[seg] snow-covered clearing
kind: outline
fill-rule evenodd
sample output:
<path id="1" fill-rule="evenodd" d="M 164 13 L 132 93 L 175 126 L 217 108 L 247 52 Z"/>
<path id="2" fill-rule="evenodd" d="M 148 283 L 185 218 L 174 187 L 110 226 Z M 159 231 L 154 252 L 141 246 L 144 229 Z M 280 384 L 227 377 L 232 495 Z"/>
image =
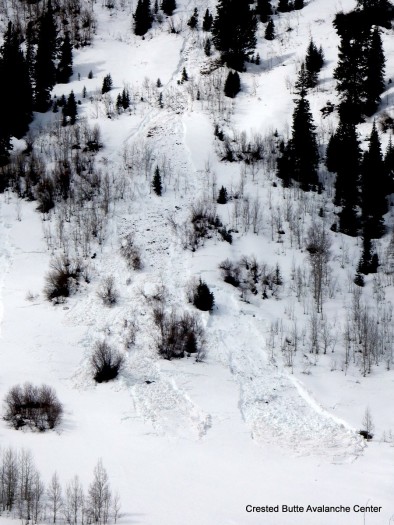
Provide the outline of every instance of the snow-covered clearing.
<path id="1" fill-rule="evenodd" d="M 191 206 L 223 184 L 234 192 L 242 180 L 241 163 L 221 163 L 213 130 L 217 120 L 226 129 L 266 134 L 276 129 L 285 135 L 290 129 L 294 95 L 289 88 L 312 34 L 317 45 L 323 44 L 326 60 L 319 89 L 310 96 L 316 123 L 326 136 L 335 124 L 335 116 L 322 121 L 319 110 L 328 100 L 335 100 L 333 76 L 338 42 L 331 21 L 336 11 L 353 7 L 354 1 L 311 0 L 303 11 L 282 16 L 277 28 L 279 37 L 269 44 L 259 35 L 260 66 L 251 66 L 242 77 L 243 90 L 234 103 L 228 103 L 222 114 L 215 113 L 208 100 L 197 100 L 187 86 L 177 84 L 184 65 L 193 82 L 204 84 L 207 59 L 198 45 L 202 37 L 187 29 L 173 36 L 163 24 L 142 40 L 130 34 L 131 9 L 109 11 L 95 5 L 99 25 L 93 46 L 75 52 L 73 81 L 54 87 L 57 97 L 73 90 L 80 99 L 84 85 L 88 94 L 78 113 L 101 128 L 104 147 L 96 157 L 102 172 L 127 178 L 127 198 L 111 205 L 105 241 L 89 259 L 91 280 L 63 304 L 52 306 L 43 296 L 44 279 L 52 254 L 44 239 L 50 227 L 55 234 L 56 211 L 44 222 L 34 203 L 20 202 L 7 191 L 0 199 L 0 400 L 12 385 L 27 382 L 53 384 L 66 412 L 60 428 L 46 433 L 13 430 L 0 418 L 1 447 L 29 448 L 45 481 L 56 471 L 64 482 L 77 473 L 86 485 L 98 458 L 102 458 L 114 488 L 118 488 L 122 503 L 121 525 L 242 525 L 262 523 L 269 525 L 388 525 L 394 515 L 394 451 L 393 372 L 378 366 L 364 379 L 356 365 L 344 371 L 342 344 L 345 306 L 352 302 L 344 259 L 353 277 L 360 249 L 355 240 L 332 233 L 332 270 L 337 280 L 337 291 L 324 307 L 338 337 L 335 352 L 313 357 L 305 340 L 292 368 L 285 365 L 279 340 L 296 319 L 300 329 L 308 326 L 312 302 L 297 300 L 291 289 L 292 266 L 308 269 L 307 257 L 287 236 L 282 244 L 272 237 L 271 215 L 284 199 L 302 209 L 331 208 L 323 196 L 307 194 L 302 204 L 291 191 L 272 186 L 273 173 L 246 173 L 245 193 L 261 202 L 262 218 L 258 235 L 238 229 L 231 245 L 214 237 L 193 253 L 182 246 L 182 230 L 189 221 Z M 197 312 L 206 330 L 206 356 L 202 363 L 190 358 L 168 361 L 157 356 L 151 298 L 164 284 L 168 304 L 178 310 L 194 310 L 187 300 L 186 288 L 192 277 L 204 278 L 215 295 L 214 313 Z M 286 284 L 278 298 L 241 300 L 239 290 L 223 282 L 218 266 L 225 258 L 236 259 L 249 255 L 274 267 L 278 262 Z M 117 381 L 98 385 L 92 379 L 88 361 L 95 341 L 104 339 L 126 354 L 126 367 Z M 380 505 L 383 511 L 374 514 L 246 513 L 245 506 L 283 505 Z M 93 97 L 109 71 L 114 82 L 113 97 L 128 85 L 134 98 L 130 113 L 108 119 L 104 105 Z M 119 239 L 131 230 L 141 251 L 144 265 L 141 271 L 130 271 L 119 254 Z M 102 278 L 113 274 L 121 297 L 113 308 L 104 307 L 96 292 Z M 366 406 L 370 407 L 376 428 L 374 441 L 366 443 L 358 434 Z M 154 166 L 165 166 L 164 194 L 160 199 L 150 190 Z M 124 351 L 125 321 L 134 317 L 139 327 L 134 348 Z M 145 174 L 142 161 L 137 176 L 128 164 L 149 150 L 153 159 Z M 217 208 L 224 224 L 235 229 L 232 203 Z M 388 77 L 393 67 L 393 33 L 385 32 Z M 177 16 L 186 20 L 195 4 L 180 0 Z M 158 108 L 156 79 L 161 79 L 166 107 Z M 365 289 L 366 302 L 373 303 L 372 280 Z M 307 212 L 300 218 L 305 232 L 311 221 Z M 200 14 L 215 3 L 197 2 Z M 387 302 L 394 298 L 392 285 L 385 287 Z M 273 327 L 283 323 L 285 332 L 273 334 Z M 36 128 L 54 115 L 35 120 Z M 368 122 L 359 128 L 368 135 L 371 126 Z"/>

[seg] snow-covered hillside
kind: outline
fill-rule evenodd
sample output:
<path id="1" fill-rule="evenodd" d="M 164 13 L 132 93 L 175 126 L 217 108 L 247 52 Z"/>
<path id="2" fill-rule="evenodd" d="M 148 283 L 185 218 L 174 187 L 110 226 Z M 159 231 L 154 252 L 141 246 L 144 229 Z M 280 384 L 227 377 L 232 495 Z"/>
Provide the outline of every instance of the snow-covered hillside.
<path id="1" fill-rule="evenodd" d="M 78 120 L 100 128 L 103 147 L 95 156 L 94 165 L 108 189 L 108 201 L 86 202 L 78 221 L 91 220 L 95 206 L 106 207 L 98 237 L 82 248 L 73 237 L 76 225 L 65 202 L 44 215 L 37 211 L 37 203 L 19 199 L 8 189 L 0 197 L 0 401 L 13 385 L 29 382 L 52 385 L 64 407 L 63 422 L 54 430 L 41 433 L 24 429 L 16 430 L 0 418 L 1 448 L 30 449 L 46 483 L 56 470 L 63 484 L 78 474 L 86 488 L 100 457 L 122 502 L 120 525 L 244 525 L 262 523 L 269 525 L 384 525 L 394 520 L 394 393 L 393 359 L 377 364 L 365 378 L 357 357 L 346 360 L 346 319 L 367 305 L 372 319 L 386 312 L 386 329 L 390 331 L 394 284 L 388 271 L 368 276 L 360 296 L 353 282 L 362 241 L 329 230 L 335 213 L 328 189 L 320 194 L 281 187 L 268 151 L 275 146 L 274 131 L 287 138 L 290 134 L 296 76 L 311 37 L 324 48 L 325 62 L 317 87 L 308 95 L 322 150 L 338 122 L 336 112 L 323 119 L 320 110 L 328 101 L 338 102 L 333 77 L 339 40 L 331 22 L 336 12 L 353 8 L 355 1 L 309 0 L 304 9 L 275 16 L 277 38 L 269 42 L 264 39 L 265 26 L 259 22 L 257 49 L 261 64 L 250 64 L 241 77 L 241 91 L 234 101 L 217 92 L 222 87 L 226 69 L 214 64 L 219 55 L 205 56 L 203 30 L 190 30 L 186 23 L 194 9 L 215 11 L 214 0 L 179 0 L 173 20 L 180 32 L 173 34 L 166 18 L 142 39 L 131 32 L 135 4 L 120 3 L 114 10 L 94 3 L 97 28 L 92 45 L 74 51 L 74 73 L 69 84 L 57 84 L 52 93 L 58 98 L 73 91 L 79 101 Z M 168 312 L 194 312 L 205 330 L 204 356 L 165 360 L 158 353 L 153 307 L 160 302 Z M 313 353 L 311 332 L 316 316 L 309 275 L 310 265 L 305 245 L 310 227 L 328 230 L 331 242 L 328 282 L 324 300 L 319 353 Z M 238 261 L 243 257 L 253 258 L 273 269 L 278 265 L 283 282 L 267 300 L 224 283 L 219 266 L 225 260 Z M 73 255 L 80 249 L 88 277 L 64 303 L 53 305 L 44 296 L 45 277 L 52 259 L 68 250 Z M 202 204 L 215 207 L 222 223 L 233 232 L 231 245 L 216 232 L 195 250 L 188 248 L 192 211 Z M 214 134 L 215 125 L 230 137 L 248 141 L 261 135 L 266 153 L 265 161 L 255 164 L 221 161 L 223 144 Z M 100 384 L 94 382 L 89 361 L 96 341 L 105 341 L 124 355 L 126 365 L 116 380 Z M 36 114 L 31 129 L 37 154 L 46 155 L 48 168 L 55 162 L 50 151 L 70 127 L 52 130 L 61 113 Z M 245 506 L 350 505 L 351 513 L 248 513 Z M 191 281 L 200 278 L 207 283 L 216 300 L 212 313 L 198 311 L 187 299 Z M 131 232 L 142 258 L 142 270 L 130 270 L 119 251 L 122 239 Z M 96 293 L 104 279 L 112 275 L 120 297 L 115 305 L 107 307 Z M 387 79 L 394 69 L 394 32 L 384 29 Z M 359 434 L 367 406 L 374 421 L 374 440 L 366 442 Z M 131 93 L 131 108 L 120 115 L 113 110 L 116 97 L 126 87 Z M 151 185 L 156 165 L 163 176 L 163 196 L 156 196 Z M 102 78 L 110 72 L 114 86 L 107 97 L 101 97 Z M 383 261 L 390 245 L 390 232 L 378 242 L 379 259 Z M 383 95 L 380 111 L 393 112 L 391 87 Z M 222 184 L 233 197 L 226 205 L 214 204 Z M 132 322 L 138 326 L 134 345 L 125 346 L 126 333 Z M 363 140 L 371 134 L 372 119 L 358 126 Z M 383 507 L 378 513 L 356 512 L 354 505 Z M 14 151 L 23 150 L 24 140 L 14 142 Z M 392 211 L 386 215 L 386 225 L 393 226 Z M 190 80 L 180 82 L 184 67 Z M 298 351 L 288 350 L 297 338 Z M 381 134 L 384 147 L 390 135 Z"/>

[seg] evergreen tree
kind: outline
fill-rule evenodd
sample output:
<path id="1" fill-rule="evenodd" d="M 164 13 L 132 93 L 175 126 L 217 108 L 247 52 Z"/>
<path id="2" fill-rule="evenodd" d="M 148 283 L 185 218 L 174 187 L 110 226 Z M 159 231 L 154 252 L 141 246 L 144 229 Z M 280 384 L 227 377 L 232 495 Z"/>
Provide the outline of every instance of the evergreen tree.
<path id="1" fill-rule="evenodd" d="M 191 29 L 195 29 L 197 27 L 198 23 L 198 9 L 196 8 L 194 8 L 194 10 L 193 14 L 187 23 L 187 24 Z"/>
<path id="2" fill-rule="evenodd" d="M 259 20 L 263 23 L 269 22 L 268 21 L 273 12 L 271 2 L 270 0 L 257 0 L 256 13 L 256 15 L 261 19 Z"/>
<path id="3" fill-rule="evenodd" d="M 203 19 L 202 29 L 207 32 L 211 30 L 213 22 L 213 17 L 211 13 L 210 13 L 208 9 L 207 8 Z"/>
<path id="4" fill-rule="evenodd" d="M 335 171 L 337 174 L 335 185 L 335 191 L 334 204 L 343 207 L 339 214 L 339 231 L 348 235 L 356 236 L 359 228 L 359 220 L 357 214 L 357 207 L 360 202 L 358 187 L 359 187 L 361 153 L 356 128 L 354 124 L 346 121 L 341 121 L 336 132 L 334 141 L 332 141 L 330 155 L 337 160 L 331 166 L 331 171 Z M 326 159 L 326 167 L 330 166 Z"/>
<path id="5" fill-rule="evenodd" d="M 353 197 L 354 201 L 354 205 L 358 204 L 357 189 L 359 184 L 361 152 L 355 124 L 344 121 L 341 121 L 335 134 L 335 139 L 332 144 L 331 156 L 336 158 L 336 164 L 331 167 L 331 171 L 337 172 L 337 177 L 335 185 L 335 194 L 334 203 L 338 206 L 343 206 Z"/>
<path id="6" fill-rule="evenodd" d="M 121 104 L 123 109 L 125 110 L 129 108 L 130 106 L 130 95 L 128 89 L 124 88 L 121 95 Z"/>
<path id="7" fill-rule="evenodd" d="M 271 18 L 268 23 L 265 32 L 265 39 L 270 41 L 275 39 L 275 26 L 272 18 Z"/>
<path id="8" fill-rule="evenodd" d="M 189 80 L 189 77 L 185 67 L 184 67 L 182 71 L 182 75 L 181 80 L 182 83 Z"/>
<path id="9" fill-rule="evenodd" d="M 240 77 L 238 73 L 239 72 L 234 72 L 230 71 L 227 77 L 224 88 L 224 92 L 227 97 L 234 98 L 239 93 L 240 89 Z"/>
<path id="10" fill-rule="evenodd" d="M 72 125 L 74 125 L 76 121 L 77 113 L 77 105 L 74 93 L 72 90 L 66 102 L 64 105 L 62 110 L 63 118 L 63 125 L 67 125 L 68 123 Z"/>
<path id="11" fill-rule="evenodd" d="M 0 167 L 6 165 L 9 161 L 10 151 L 12 150 L 11 137 L 9 129 L 0 121 Z M 1 95 L 1 90 L 0 93 Z"/>
<path id="12" fill-rule="evenodd" d="M 162 0 L 161 8 L 164 13 L 169 16 L 172 16 L 173 12 L 176 8 L 176 1 L 174 0 Z"/>
<path id="13" fill-rule="evenodd" d="M 204 45 L 204 51 L 206 56 L 211 56 L 211 40 L 208 38 L 207 38 Z"/>
<path id="14" fill-rule="evenodd" d="M 248 3 L 243 0 L 218 0 L 217 9 L 217 13 L 212 28 L 213 42 L 221 54 L 222 62 L 226 64 L 230 68 L 240 71 L 244 71 L 244 63 L 254 51 L 256 44 L 256 19 Z"/>
<path id="15" fill-rule="evenodd" d="M 158 165 L 155 170 L 155 173 L 153 178 L 152 185 L 153 189 L 156 194 L 156 195 L 161 196 L 162 194 L 162 181 L 159 168 Z"/>
<path id="16" fill-rule="evenodd" d="M 387 183 L 387 189 L 386 194 L 389 195 L 394 192 L 394 148 L 391 137 L 390 135 L 389 141 L 384 159 L 385 176 Z"/>
<path id="17" fill-rule="evenodd" d="M 281 12 L 288 12 L 291 10 L 291 6 L 289 4 L 289 0 L 279 0 L 278 7 L 278 11 Z"/>
<path id="18" fill-rule="evenodd" d="M 282 185 L 286 188 L 291 186 L 292 180 L 292 171 L 293 167 L 292 160 L 292 155 L 291 140 L 286 144 L 282 141 L 279 149 L 281 154 L 277 159 L 277 175 L 282 181 Z"/>
<path id="19" fill-rule="evenodd" d="M 331 172 L 336 173 L 340 160 L 337 155 L 336 132 L 330 136 L 327 146 L 326 152 L 325 163 L 327 170 Z"/>
<path id="20" fill-rule="evenodd" d="M 3 44 L 0 50 L 0 76 L 2 80 L 0 84 L 0 98 L 3 102 L 1 118 L 3 131 L 2 132 L 3 148 L 8 144 L 10 135 L 21 138 L 27 130 L 32 117 L 32 108 L 33 104 L 32 95 L 32 90 L 29 73 L 29 67 L 20 46 L 21 39 L 18 30 L 17 32 L 10 21 L 4 36 Z"/>
<path id="21" fill-rule="evenodd" d="M 308 88 L 311 87 L 311 78 L 307 70 L 306 69 L 304 61 L 303 63 L 302 61 L 301 65 L 297 80 L 295 84 L 295 93 L 301 96 L 301 97 L 305 97 L 307 93 Z"/>
<path id="22" fill-rule="evenodd" d="M 366 60 L 366 75 L 365 86 L 366 96 L 365 111 L 368 116 L 372 115 L 376 110 L 380 102 L 380 94 L 384 91 L 385 83 L 384 79 L 385 65 L 385 59 L 379 30 L 377 26 L 372 32 L 371 38 Z"/>
<path id="23" fill-rule="evenodd" d="M 101 89 L 102 94 L 104 94 L 110 91 L 111 91 L 113 85 L 112 78 L 110 74 L 109 74 L 104 77 L 102 85 L 102 91 Z"/>
<path id="24" fill-rule="evenodd" d="M 35 109 L 38 111 L 45 111 L 49 108 L 51 98 L 50 93 L 56 81 L 56 69 L 54 61 L 57 51 L 57 30 L 51 2 L 51 0 L 48 0 L 47 8 L 41 18 L 39 28 L 35 70 Z"/>
<path id="25" fill-rule="evenodd" d="M 222 204 L 226 204 L 228 201 L 228 196 L 226 188 L 223 186 L 222 186 L 219 191 L 219 194 L 217 199 L 217 203 Z"/>
<path id="26" fill-rule="evenodd" d="M 376 273 L 379 265 L 379 261 L 377 253 L 373 253 L 371 239 L 368 234 L 364 232 L 363 239 L 363 249 L 361 257 L 358 266 L 357 271 L 361 274 L 367 275 L 371 273 Z"/>
<path id="27" fill-rule="evenodd" d="M 139 36 L 144 36 L 152 26 L 153 17 L 152 17 L 150 0 L 138 0 L 137 6 L 135 12 L 133 16 L 134 20 L 134 33 Z"/>
<path id="28" fill-rule="evenodd" d="M 26 62 L 28 66 L 30 83 L 32 83 L 35 77 L 35 70 L 36 54 L 35 49 L 36 35 L 34 23 L 31 21 L 29 21 L 26 28 Z"/>
<path id="29" fill-rule="evenodd" d="M 315 128 L 310 110 L 310 106 L 308 101 L 305 97 L 301 96 L 297 103 L 293 115 L 292 137 L 289 142 L 289 149 L 291 164 L 291 177 L 300 184 L 301 188 L 306 191 L 312 190 L 316 190 L 318 186 L 318 178 L 317 171 L 319 159 L 318 148 L 316 139 Z"/>
<path id="30" fill-rule="evenodd" d="M 69 79 L 73 72 L 72 66 L 73 62 L 72 55 L 72 45 L 70 40 L 69 33 L 66 33 L 62 44 L 60 50 L 60 57 L 58 66 L 57 71 L 57 81 L 61 83 L 68 83 Z"/>
<path id="31" fill-rule="evenodd" d="M 392 5 L 389 0 L 357 0 L 357 6 L 356 10 L 360 11 L 364 14 L 370 25 L 376 25 L 385 27 L 389 29 L 391 28 L 390 22 L 393 18 L 394 14 L 394 9 Z"/>
<path id="32" fill-rule="evenodd" d="M 341 100 L 339 108 L 341 119 L 355 123 L 362 122 L 365 108 L 365 100 L 366 96 L 365 85 L 366 69 L 365 58 L 368 48 L 368 35 L 365 27 L 350 28 L 340 23 L 336 26 L 341 38 L 341 42 L 339 48 L 339 58 L 337 66 L 334 72 L 334 77 L 337 81 L 336 88 L 339 94 Z"/>
<path id="33" fill-rule="evenodd" d="M 209 288 L 205 282 L 200 279 L 196 289 L 194 292 L 193 303 L 195 307 L 202 311 L 212 311 L 214 304 L 214 296 L 212 292 L 210 292 Z"/>
<path id="34" fill-rule="evenodd" d="M 361 189 L 362 191 L 362 215 L 364 231 L 365 236 L 369 238 L 380 238 L 384 232 L 383 216 L 388 210 L 386 195 L 387 185 L 386 173 L 383 160 L 380 141 L 375 123 L 374 122 L 369 142 L 369 149 L 365 153 L 363 158 L 362 167 Z"/>
<path id="35" fill-rule="evenodd" d="M 318 49 L 312 40 L 311 40 L 308 47 L 306 56 L 305 61 L 305 67 L 309 77 L 308 82 L 310 88 L 315 87 L 317 84 L 318 73 L 319 73 L 324 63 L 324 56 L 322 48 Z"/>
<path id="36" fill-rule="evenodd" d="M 304 8 L 304 0 L 294 0 L 294 9 L 296 10 L 300 10 Z"/>

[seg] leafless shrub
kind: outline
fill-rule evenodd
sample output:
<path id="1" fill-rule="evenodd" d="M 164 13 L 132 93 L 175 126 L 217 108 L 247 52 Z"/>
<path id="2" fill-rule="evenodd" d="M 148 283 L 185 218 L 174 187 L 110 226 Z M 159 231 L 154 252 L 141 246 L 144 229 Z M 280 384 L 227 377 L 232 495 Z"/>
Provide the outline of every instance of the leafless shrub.
<path id="1" fill-rule="evenodd" d="M 258 263 L 254 257 L 248 257 L 244 256 L 238 261 L 234 262 L 227 259 L 218 266 L 221 269 L 222 277 L 225 282 L 241 289 L 241 295 L 244 300 L 249 292 L 254 295 L 260 294 L 265 299 L 272 297 L 277 297 L 279 289 L 283 282 L 279 266 L 277 264 L 275 268 L 270 267 L 265 263 Z"/>
<path id="2" fill-rule="evenodd" d="M 78 259 L 71 260 L 67 255 L 61 255 L 53 259 L 50 264 L 50 270 L 45 277 L 44 295 L 48 300 L 58 302 L 63 298 L 68 297 L 74 293 L 78 287 L 80 278 L 83 271 L 83 263 Z"/>
<path id="3" fill-rule="evenodd" d="M 153 311 L 154 322 L 159 329 L 159 334 L 157 346 L 159 354 L 168 359 L 181 358 L 187 355 L 195 354 L 198 360 L 202 359 L 204 347 L 204 331 L 198 318 L 194 315 L 187 312 L 180 314 L 173 311 L 169 314 L 165 312 L 163 306 L 156 306 Z"/>
<path id="4" fill-rule="evenodd" d="M 124 344 L 126 349 L 130 349 L 135 344 L 137 331 L 138 331 L 138 327 L 137 323 L 134 318 L 130 320 L 126 319 L 124 322 L 124 338 L 123 336 Z"/>
<path id="5" fill-rule="evenodd" d="M 139 270 L 143 267 L 141 258 L 140 249 L 136 246 L 133 233 L 130 232 L 121 239 L 120 252 L 125 259 L 129 267 L 135 270 Z"/>
<path id="6" fill-rule="evenodd" d="M 30 383 L 25 383 L 23 386 L 17 385 L 10 389 L 5 398 L 5 405 L 6 411 L 4 417 L 16 430 L 26 425 L 42 431 L 53 428 L 60 422 L 63 410 L 61 403 L 59 401 L 53 388 L 46 385 L 39 387 L 35 386 Z"/>
<path id="7" fill-rule="evenodd" d="M 111 306 L 115 305 L 118 301 L 119 297 L 119 293 L 115 285 L 115 280 L 113 276 L 108 276 L 104 278 L 97 292 L 98 297 L 101 299 L 106 306 Z"/>
<path id="8" fill-rule="evenodd" d="M 114 349 L 105 341 L 98 341 L 95 345 L 90 361 L 93 371 L 93 378 L 98 383 L 106 382 L 116 378 L 124 365 L 124 357 L 121 353 Z"/>

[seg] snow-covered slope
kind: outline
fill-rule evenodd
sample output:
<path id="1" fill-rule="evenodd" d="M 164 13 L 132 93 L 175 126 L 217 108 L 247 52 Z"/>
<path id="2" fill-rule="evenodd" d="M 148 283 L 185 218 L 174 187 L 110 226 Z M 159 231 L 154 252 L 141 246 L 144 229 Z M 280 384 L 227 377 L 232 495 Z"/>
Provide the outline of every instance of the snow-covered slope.
<path id="1" fill-rule="evenodd" d="M 334 211 L 326 195 L 299 194 L 272 184 L 276 177 L 265 163 L 256 168 L 220 161 L 220 142 L 213 137 L 215 123 L 228 133 L 289 134 L 295 94 L 291 90 L 311 36 L 317 45 L 323 44 L 326 61 L 318 87 L 309 98 L 322 143 L 336 126 L 336 115 L 323 120 L 319 109 L 328 101 L 336 102 L 332 73 L 336 63 L 338 39 L 331 22 L 336 11 L 355 7 L 352 0 L 333 3 L 322 0 L 311 0 L 302 11 L 281 15 L 276 22 L 278 36 L 272 43 L 263 40 L 264 28 L 260 23 L 257 42 L 262 64 L 249 66 L 242 78 L 242 91 L 234 101 L 217 101 L 209 92 L 224 73 L 221 68 L 207 76 L 206 71 L 214 59 L 204 56 L 202 32 L 189 30 L 185 23 L 195 7 L 214 10 L 214 2 L 179 0 L 175 19 L 183 28 L 179 34 L 170 34 L 167 23 L 155 26 L 143 41 L 130 32 L 133 6 L 110 10 L 94 5 L 98 23 L 93 46 L 75 51 L 73 80 L 54 89 L 57 96 L 73 91 L 82 100 L 78 116 L 100 126 L 104 147 L 96 156 L 96 166 L 111 177 L 112 187 L 124 180 L 124 197 L 111 202 L 104 241 L 89 257 L 90 281 L 63 304 L 54 306 L 43 298 L 44 277 L 52 256 L 60 251 L 48 241 L 50 230 L 55 238 L 62 220 L 59 208 L 43 220 L 34 203 L 20 202 L 7 191 L 0 200 L 0 400 L 11 386 L 28 381 L 53 385 L 65 409 L 63 422 L 55 431 L 40 433 L 12 429 L 0 419 L 1 447 L 30 448 L 45 480 L 56 470 L 64 483 L 77 473 L 87 485 L 97 458 L 101 458 L 122 500 L 121 524 L 168 525 L 238 525 L 264 523 L 268 525 L 388 524 L 394 512 L 394 443 L 389 430 L 394 429 L 392 372 L 379 365 L 364 379 L 356 363 L 345 367 L 342 332 L 353 298 L 350 287 L 361 249 L 355 240 L 332 233 L 332 290 L 323 310 L 337 344 L 326 354 L 309 354 L 308 332 L 314 307 L 310 296 L 296 297 L 292 275 L 296 268 L 308 272 L 308 258 L 292 236 L 283 209 L 297 215 L 303 239 L 317 210 L 325 208 L 327 227 Z M 206 354 L 201 363 L 191 358 L 168 361 L 157 356 L 152 296 L 164 285 L 167 309 L 196 311 L 206 331 Z M 190 222 L 191 207 L 203 198 L 210 200 L 223 183 L 233 194 L 241 189 L 251 204 L 260 203 L 256 228 L 245 231 L 234 200 L 217 208 L 223 223 L 234 229 L 232 245 L 213 237 L 194 252 L 184 248 L 184 226 Z M 280 269 L 285 283 L 277 299 L 240 298 L 239 290 L 222 281 L 218 265 L 226 258 L 237 260 L 246 255 Z M 105 340 L 125 354 L 126 366 L 117 381 L 97 385 L 93 380 L 88 361 L 96 340 Z M 247 514 L 246 506 L 278 505 L 381 505 L 380 513 L 321 514 L 305 513 Z M 129 113 L 107 117 L 107 109 L 99 94 L 103 77 L 110 72 L 113 80 L 112 100 L 127 86 L 134 102 Z M 217 303 L 212 314 L 197 311 L 187 302 L 187 289 L 191 279 L 200 277 L 209 284 Z M 119 254 L 120 238 L 131 231 L 142 253 L 143 270 L 131 271 Z M 102 279 L 112 274 L 120 294 L 118 304 L 108 309 L 96 294 Z M 290 368 L 282 352 L 286 337 L 297 323 L 301 345 Z M 375 439 L 367 444 L 358 434 L 367 405 L 375 422 Z M 124 350 L 125 327 L 132 318 L 138 325 L 135 346 Z M 151 181 L 156 164 L 163 173 L 164 194 L 160 198 L 152 192 Z M 384 30 L 388 77 L 393 67 L 393 34 Z M 363 293 L 365 303 L 376 305 L 378 284 L 370 279 Z M 285 226 L 284 242 L 277 242 L 273 224 L 280 219 Z M 392 284 L 385 281 L 381 286 L 387 306 L 394 297 Z M 31 127 L 36 130 L 55 115 L 36 118 Z M 360 125 L 360 132 L 368 136 L 372 122 Z M 178 84 L 184 66 L 191 80 Z M 382 110 L 390 101 L 390 89 L 383 97 Z M 163 93 L 164 109 L 158 106 L 159 92 Z M 383 239 L 381 249 L 383 253 L 389 239 Z M 88 96 L 82 99 L 84 85 Z"/>

